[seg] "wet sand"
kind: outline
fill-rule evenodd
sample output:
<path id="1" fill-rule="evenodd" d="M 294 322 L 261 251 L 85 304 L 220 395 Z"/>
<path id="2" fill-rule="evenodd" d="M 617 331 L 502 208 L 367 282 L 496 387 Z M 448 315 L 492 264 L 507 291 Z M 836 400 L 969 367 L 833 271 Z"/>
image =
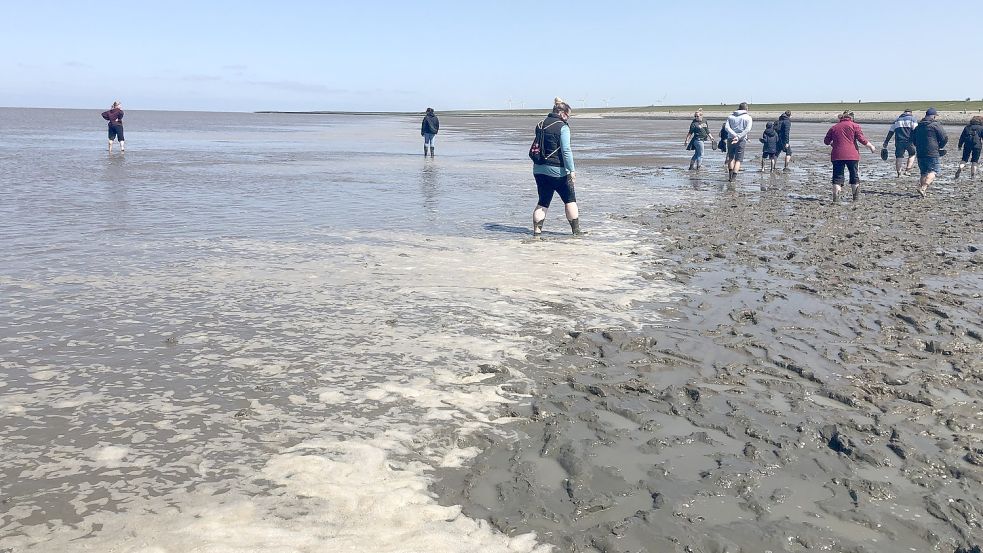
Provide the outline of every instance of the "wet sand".
<path id="1" fill-rule="evenodd" d="M 653 284 L 673 283 L 688 290 L 676 299 L 632 305 L 630 310 L 662 318 L 663 324 L 554 328 L 549 349 L 530 355 L 520 369 L 533 380 L 529 401 L 509 409 L 519 420 L 506 438 L 487 436 L 486 449 L 468 468 L 445 471 L 434 488 L 444 504 L 464 504 L 464 512 L 514 536 L 532 531 L 559 551 L 757 552 L 780 551 L 896 552 L 905 551 L 978 552 L 983 542 L 983 282 L 981 267 L 981 183 L 943 177 L 926 200 L 915 199 L 915 177 L 895 180 L 887 164 L 865 161 L 863 191 L 858 202 L 830 202 L 825 151 L 809 143 L 791 172 L 762 176 L 751 159 L 735 190 L 728 189 L 715 156 L 698 176 L 679 169 L 625 170 L 622 176 L 682 181 L 712 194 L 709 203 L 654 205 L 625 217 L 624 224 L 648 229 L 654 249 L 643 262 L 643 277 Z M 588 173 L 611 164 L 585 162 Z"/>

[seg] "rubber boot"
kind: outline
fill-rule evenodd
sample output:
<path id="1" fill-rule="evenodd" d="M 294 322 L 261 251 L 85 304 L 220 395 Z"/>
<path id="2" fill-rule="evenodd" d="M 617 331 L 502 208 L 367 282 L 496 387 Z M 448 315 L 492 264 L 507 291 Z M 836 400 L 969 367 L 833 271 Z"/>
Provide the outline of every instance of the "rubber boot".
<path id="1" fill-rule="evenodd" d="M 688 170 L 692 171 L 694 168 L 694 163 L 692 160 L 689 165 L 689 166 Z"/>
<path id="2" fill-rule="evenodd" d="M 424 148 L 424 156 L 425 158 L 428 154 L 428 146 L 425 145 Z"/>
<path id="3" fill-rule="evenodd" d="M 434 146 L 431 146 L 430 149 L 430 156 L 433 160 L 435 153 L 434 155 L 435 150 Z"/>
<path id="4" fill-rule="evenodd" d="M 580 228 L 579 222 L 579 218 L 577 219 L 573 219 L 568 221 L 571 227 L 572 234 L 576 236 L 582 235 L 582 232 Z"/>
<path id="5" fill-rule="evenodd" d="M 541 235 L 545 218 L 537 223 L 534 219 L 533 224 L 533 234 L 536 236 Z"/>

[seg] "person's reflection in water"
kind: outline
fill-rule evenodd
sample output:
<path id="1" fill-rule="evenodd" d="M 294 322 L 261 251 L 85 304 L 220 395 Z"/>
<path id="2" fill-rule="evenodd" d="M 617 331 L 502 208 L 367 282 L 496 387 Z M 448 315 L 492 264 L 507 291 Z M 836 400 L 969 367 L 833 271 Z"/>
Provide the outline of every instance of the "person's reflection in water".
<path id="1" fill-rule="evenodd" d="M 436 223 L 438 212 L 439 177 L 438 166 L 432 163 L 426 163 L 423 167 L 420 180 L 422 203 L 425 218 L 428 223 Z"/>

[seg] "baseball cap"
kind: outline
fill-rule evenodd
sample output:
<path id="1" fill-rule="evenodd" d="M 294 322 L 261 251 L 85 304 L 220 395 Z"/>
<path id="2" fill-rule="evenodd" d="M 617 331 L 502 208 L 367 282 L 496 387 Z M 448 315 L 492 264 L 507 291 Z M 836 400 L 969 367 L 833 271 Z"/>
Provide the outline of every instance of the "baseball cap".
<path id="1" fill-rule="evenodd" d="M 937 110 L 933 107 L 931 107 L 926 110 L 926 116 L 933 116 L 938 114 Z"/>

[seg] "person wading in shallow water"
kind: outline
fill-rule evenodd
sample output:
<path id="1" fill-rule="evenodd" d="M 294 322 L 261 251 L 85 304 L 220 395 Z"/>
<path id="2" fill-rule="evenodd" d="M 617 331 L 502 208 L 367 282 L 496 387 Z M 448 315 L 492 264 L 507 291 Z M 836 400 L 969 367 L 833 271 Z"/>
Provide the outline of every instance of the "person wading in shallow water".
<path id="1" fill-rule="evenodd" d="M 974 116 L 963 130 L 960 136 L 957 147 L 962 149 L 962 155 L 961 162 L 955 174 L 957 180 L 968 161 L 970 164 L 970 178 L 975 179 L 979 160 L 983 149 L 983 117 L 979 116 Z"/>
<path id="2" fill-rule="evenodd" d="M 692 121 L 687 135 L 684 141 L 687 150 L 693 150 L 694 152 L 689 165 L 689 170 L 700 169 L 702 159 L 704 151 L 704 141 L 713 140 L 713 137 L 709 130 L 707 123 L 703 119 L 703 114 L 702 109 L 696 112 Z"/>
<path id="3" fill-rule="evenodd" d="M 748 111 L 748 106 L 747 102 L 742 102 L 738 107 L 728 118 L 725 124 L 728 138 L 727 149 L 728 181 L 733 181 L 739 172 L 744 156 L 745 147 L 748 140 L 747 136 L 751 129 L 753 121 Z"/>
<path id="4" fill-rule="evenodd" d="M 930 107 L 926 112 L 925 116 L 919 123 L 912 133 L 912 142 L 915 146 L 917 160 L 921 176 L 919 184 L 918 193 L 921 197 L 925 198 L 928 187 L 932 184 L 941 168 L 941 156 L 945 153 L 944 149 L 948 141 L 947 135 L 941 124 L 936 119 L 938 110 Z"/>
<path id="5" fill-rule="evenodd" d="M 439 129 L 439 120 L 435 114 L 433 108 L 427 108 L 426 113 L 423 119 L 421 129 L 421 134 L 424 139 L 424 156 L 428 156 L 428 147 L 430 157 L 434 158 L 434 141 Z"/>
<path id="6" fill-rule="evenodd" d="M 859 197 L 860 186 L 859 179 L 859 167 L 860 154 L 857 144 L 864 144 L 872 153 L 877 150 L 866 138 L 860 126 L 854 122 L 852 112 L 848 111 L 839 116 L 839 122 L 828 130 L 824 140 L 824 144 L 832 146 L 831 157 L 833 168 L 832 182 L 833 186 L 832 194 L 833 202 L 837 202 L 844 183 L 845 169 L 849 170 L 853 201 L 857 201 Z"/>
<path id="7" fill-rule="evenodd" d="M 917 121 L 913 115 L 911 109 L 905 109 L 903 113 L 893 122 L 883 143 L 882 149 L 886 150 L 893 136 L 895 143 L 895 165 L 897 177 L 906 176 L 910 176 L 910 172 L 913 167 L 915 160 L 915 149 L 911 142 L 912 132 L 917 125 Z M 906 153 L 908 157 L 905 163 L 905 157 Z"/>
<path id="8" fill-rule="evenodd" d="M 101 115 L 108 123 L 108 150 L 111 154 L 114 139 L 119 141 L 121 152 L 125 152 L 125 148 L 123 126 L 122 122 L 124 114 L 119 101 L 115 101 L 109 110 L 105 111 Z"/>
<path id="9" fill-rule="evenodd" d="M 536 128 L 536 138 L 530 152 L 530 157 L 534 159 L 533 171 L 538 193 L 538 202 L 533 213 L 533 233 L 537 236 L 541 235 L 544 221 L 554 193 L 559 195 L 564 204 L 566 217 L 574 235 L 582 234 L 579 223 L 579 212 L 575 195 L 575 168 L 570 142 L 570 130 L 567 122 L 572 108 L 560 98 L 555 98 L 552 111 Z"/>

